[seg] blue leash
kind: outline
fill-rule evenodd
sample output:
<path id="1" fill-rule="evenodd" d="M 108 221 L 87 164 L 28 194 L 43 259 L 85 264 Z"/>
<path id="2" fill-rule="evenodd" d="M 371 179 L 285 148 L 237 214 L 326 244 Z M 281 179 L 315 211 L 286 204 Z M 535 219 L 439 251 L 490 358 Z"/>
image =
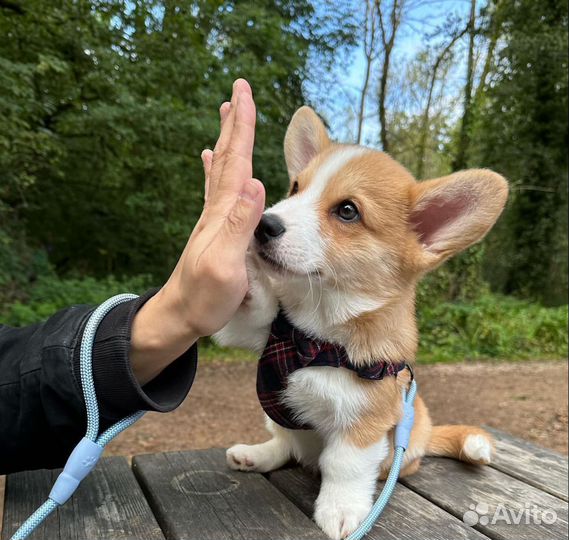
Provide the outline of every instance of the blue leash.
<path id="1" fill-rule="evenodd" d="M 138 297 L 132 294 L 120 294 L 107 300 L 96 309 L 88 320 L 83 336 L 80 353 L 80 368 L 81 380 L 87 413 L 87 427 L 85 435 L 72 452 L 62 472 L 58 477 L 47 499 L 21 526 L 10 540 L 24 540 L 55 510 L 66 502 L 74 493 L 83 479 L 92 471 L 102 454 L 106 445 L 115 437 L 134 423 L 144 415 L 145 411 L 140 411 L 129 416 L 116 423 L 99 436 L 99 410 L 92 373 L 92 349 L 97 328 L 104 317 L 115 307 L 121 303 Z M 401 468 L 405 451 L 408 446 L 414 419 L 414 401 L 417 389 L 416 381 L 412 379 L 408 393 L 403 389 L 403 417 L 395 430 L 393 462 L 383 490 L 368 515 L 356 530 L 346 540 L 361 540 L 371 529 L 384 510 L 395 488 Z"/>
<path id="2" fill-rule="evenodd" d="M 414 423 L 414 402 L 417 390 L 416 380 L 412 380 L 408 392 L 403 389 L 403 418 L 397 426 L 396 425 L 394 443 L 394 455 L 392 465 L 388 476 L 382 491 L 367 517 L 362 522 L 359 526 L 352 534 L 348 536 L 347 540 L 359 540 L 369 532 L 382 513 L 394 491 L 400 472 L 405 452 L 408 446 L 412 428 Z"/>
<path id="3" fill-rule="evenodd" d="M 109 299 L 102 304 L 93 312 L 88 321 L 84 331 L 80 352 L 80 374 L 87 414 L 87 427 L 85 435 L 72 452 L 62 472 L 58 477 L 52 489 L 46 502 L 39 507 L 21 526 L 10 540 L 22 540 L 26 538 L 55 510 L 66 502 L 73 494 L 81 482 L 91 471 L 95 466 L 103 452 L 106 445 L 121 432 L 133 424 L 144 415 L 144 411 L 137 412 L 119 421 L 99 436 L 99 411 L 92 372 L 92 351 L 95 335 L 98 327 L 103 318 L 115 307 L 121 303 L 137 298 L 135 294 L 120 294 Z"/>

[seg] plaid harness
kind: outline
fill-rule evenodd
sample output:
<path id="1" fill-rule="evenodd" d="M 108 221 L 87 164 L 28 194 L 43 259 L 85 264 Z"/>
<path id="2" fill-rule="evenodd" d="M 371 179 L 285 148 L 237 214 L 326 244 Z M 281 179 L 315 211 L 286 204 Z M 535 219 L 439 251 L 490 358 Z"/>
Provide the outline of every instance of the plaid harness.
<path id="1" fill-rule="evenodd" d="M 334 344 L 320 341 L 310 337 L 293 327 L 281 309 L 273 322 L 266 346 L 258 362 L 257 379 L 257 392 L 259 400 L 266 414 L 279 425 L 289 429 L 313 429 L 308 425 L 301 423 L 295 416 L 294 412 L 282 402 L 282 393 L 286 389 L 289 376 L 295 371 L 302 368 L 320 366 L 350 369 L 363 379 L 372 380 L 379 380 L 389 376 L 395 376 L 405 368 L 411 369 L 406 362 L 393 363 L 382 360 L 369 367 L 359 367 L 352 364 L 344 348 Z"/>

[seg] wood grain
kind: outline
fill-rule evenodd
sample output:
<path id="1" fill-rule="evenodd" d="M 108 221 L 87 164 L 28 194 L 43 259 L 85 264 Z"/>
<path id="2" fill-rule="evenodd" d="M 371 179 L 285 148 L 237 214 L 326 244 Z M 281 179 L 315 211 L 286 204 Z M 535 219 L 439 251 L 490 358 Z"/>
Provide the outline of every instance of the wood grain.
<path id="1" fill-rule="evenodd" d="M 447 513 L 404 486 L 399 484 L 382 516 L 366 537 L 366 540 L 458 540 L 462 539 L 473 540 L 483 540 L 487 537 L 467 526 L 463 522 Z M 284 494 L 308 516 L 312 515 L 314 502 L 318 494 L 320 483 L 319 478 L 299 467 L 293 467 L 272 472 L 267 475 L 270 482 Z M 384 483 L 380 483 L 380 489 Z"/>
<path id="2" fill-rule="evenodd" d="M 4 475 L 0 476 L 0 538 L 2 537 L 3 519 L 4 499 L 5 477 Z"/>
<path id="3" fill-rule="evenodd" d="M 443 458 L 430 458 L 424 460 L 419 472 L 400 481 L 406 486 L 461 520 L 465 513 L 473 509 L 480 503 L 487 505 L 490 522 L 474 524 L 476 529 L 492 538 L 504 540 L 557 540 L 567 537 L 567 503 L 562 500 L 508 475 L 490 467 L 479 467 Z M 539 523 L 528 515 L 527 510 L 531 510 L 535 505 L 539 514 L 554 511 L 558 517 L 554 524 Z M 515 524 L 513 517 L 521 513 L 521 523 Z M 494 516 L 500 519 L 492 522 Z"/>
<path id="4" fill-rule="evenodd" d="M 138 456 L 133 459 L 133 469 L 167 538 L 190 540 L 301 540 L 306 539 L 323 540 L 327 538 L 320 529 L 260 474 L 236 472 L 227 468 L 224 449 L 169 453 L 154 455 Z"/>
<path id="5" fill-rule="evenodd" d="M 176 540 L 326 540 L 325 536 L 310 518 L 319 488 L 319 478 L 298 467 L 282 469 L 265 475 L 235 472 L 226 468 L 224 450 L 217 449 L 141 456 L 134 458 L 131 472 L 125 457 L 104 458 L 67 504 L 48 519 L 30 538 L 35 539 L 64 540 L 160 540 L 166 538 Z M 496 430 L 488 428 L 496 438 L 497 455 L 492 467 L 478 467 L 440 458 L 426 459 L 418 473 L 401 481 L 379 522 L 365 540 L 554 540 L 567 537 L 567 458 Z M 0 537 L 7 540 L 22 522 L 44 501 L 59 471 L 45 470 L 13 474 L 7 477 L 3 526 Z M 487 505 L 486 521 L 480 520 L 472 527 L 463 522 L 464 514 L 481 503 Z M 555 511 L 557 519 L 554 523 L 540 522 L 528 513 L 535 507 L 538 513 Z"/>
<path id="6" fill-rule="evenodd" d="M 496 446 L 496 453 L 495 458 L 491 466 L 497 469 L 564 500 L 568 502 L 568 458 L 564 456 L 498 430 L 484 426 L 495 438 Z"/>
<path id="7" fill-rule="evenodd" d="M 92 473 L 87 477 L 71 499 L 48 518 L 29 538 L 39 540 L 163 540 L 164 537 L 125 458 L 121 457 L 103 458 Z M 14 474 L 7 476 L 2 540 L 8 540 L 26 518 L 45 501 L 57 476 L 60 471 L 41 470 Z"/>

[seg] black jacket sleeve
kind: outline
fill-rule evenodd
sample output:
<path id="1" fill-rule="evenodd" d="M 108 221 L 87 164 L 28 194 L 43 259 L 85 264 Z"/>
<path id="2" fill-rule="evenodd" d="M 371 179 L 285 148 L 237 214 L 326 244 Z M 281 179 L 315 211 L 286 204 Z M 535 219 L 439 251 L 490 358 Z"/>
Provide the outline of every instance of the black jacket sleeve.
<path id="1" fill-rule="evenodd" d="M 79 374 L 79 352 L 82 334 L 87 321 L 94 308 L 89 306 L 74 306 L 59 312 L 43 323 L 22 328 L 12 328 L 0 325 L 0 474 L 39 468 L 53 468 L 63 466 L 72 449 L 85 433 L 86 415 Z M 171 411 L 182 403 L 192 385 L 197 365 L 197 346 L 193 346 L 147 385 L 141 387 L 134 377 L 129 362 L 130 332 L 135 314 L 154 291 L 116 307 L 104 318 L 96 333 L 93 351 L 93 371 L 101 418 L 101 430 L 127 415 L 142 409 L 163 412 Z"/>

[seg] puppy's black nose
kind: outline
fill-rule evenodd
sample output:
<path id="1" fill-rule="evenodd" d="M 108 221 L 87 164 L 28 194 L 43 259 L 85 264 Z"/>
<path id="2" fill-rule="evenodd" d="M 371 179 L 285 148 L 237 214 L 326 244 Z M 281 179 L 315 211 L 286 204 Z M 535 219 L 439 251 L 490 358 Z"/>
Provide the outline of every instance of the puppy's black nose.
<path id="1" fill-rule="evenodd" d="M 280 218 L 274 215 L 268 214 L 263 214 L 259 223 L 255 231 L 254 235 L 258 242 L 262 245 L 281 236 L 286 230 L 284 224 Z"/>

